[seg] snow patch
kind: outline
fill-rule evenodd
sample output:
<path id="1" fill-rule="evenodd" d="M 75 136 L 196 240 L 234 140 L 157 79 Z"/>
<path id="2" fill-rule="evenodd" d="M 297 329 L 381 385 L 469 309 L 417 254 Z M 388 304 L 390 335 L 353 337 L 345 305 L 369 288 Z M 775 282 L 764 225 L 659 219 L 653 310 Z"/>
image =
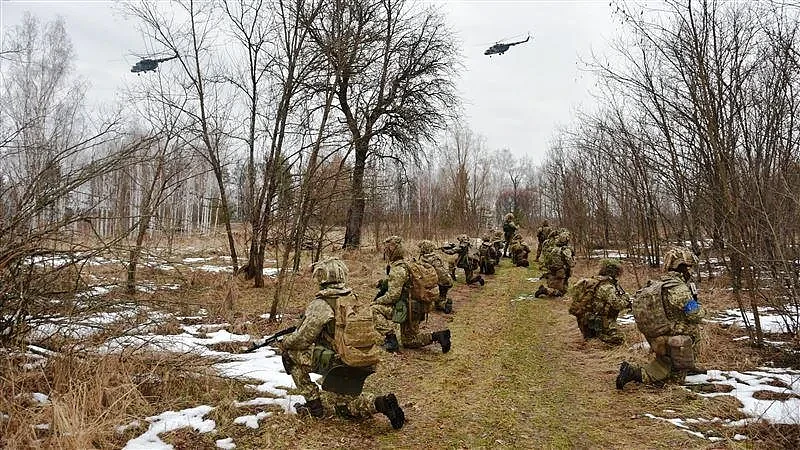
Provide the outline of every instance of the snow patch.
<path id="1" fill-rule="evenodd" d="M 216 446 L 220 449 L 227 450 L 235 449 L 236 447 L 235 443 L 233 442 L 233 438 L 228 437 L 230 438 L 220 439 L 215 441 Z"/>
<path id="2" fill-rule="evenodd" d="M 251 415 L 241 416 L 234 419 L 234 423 L 244 425 L 250 428 L 255 429 L 259 428 L 259 421 L 264 418 L 268 417 L 273 414 L 270 412 L 260 412 L 255 415 Z"/>
<path id="3" fill-rule="evenodd" d="M 209 406 L 203 405 L 193 408 L 186 409 L 179 411 L 168 411 L 156 416 L 151 416 L 146 419 L 150 424 L 149 429 L 142 435 L 129 441 L 124 448 L 130 450 L 153 450 L 170 449 L 173 448 L 159 438 L 159 434 L 186 427 L 190 427 L 201 433 L 209 432 L 215 430 L 216 424 L 214 420 L 206 419 L 202 418 L 215 408 Z"/>

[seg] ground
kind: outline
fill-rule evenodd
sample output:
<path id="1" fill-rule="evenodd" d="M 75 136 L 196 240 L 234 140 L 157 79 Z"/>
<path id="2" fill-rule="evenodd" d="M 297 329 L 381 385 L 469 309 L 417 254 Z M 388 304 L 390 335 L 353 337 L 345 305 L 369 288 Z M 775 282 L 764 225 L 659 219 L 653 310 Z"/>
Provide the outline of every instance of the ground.
<path id="1" fill-rule="evenodd" d="M 153 427 L 145 419 L 167 411 L 192 411 L 192 422 L 174 430 L 168 426 L 155 437 L 177 448 L 224 448 L 229 437 L 238 448 L 751 448 L 798 447 L 798 426 L 759 424 L 725 426 L 746 417 L 739 409 L 741 403 L 729 396 L 709 397 L 707 379 L 693 390 L 678 386 L 655 388 L 629 385 L 621 392 L 613 387 L 619 364 L 624 359 L 646 361 L 647 352 L 631 348 L 643 340 L 633 325 L 622 325 L 627 343 L 615 349 L 595 341 L 584 341 L 567 310 L 569 299 L 537 299 L 531 296 L 541 272 L 535 264 L 530 268 L 515 268 L 504 258 L 495 276 L 487 276 L 486 286 L 457 284 L 449 293 L 454 301 L 454 315 L 430 314 L 423 327 L 431 331 L 448 327 L 452 332 L 452 351 L 443 355 L 437 345 L 385 355 L 376 373 L 367 380 L 366 389 L 377 394 L 395 392 L 408 419 L 402 430 L 393 430 L 382 414 L 361 422 L 331 416 L 321 420 L 298 416 L 291 411 L 292 397 L 280 399 L 281 381 L 254 391 L 254 381 L 218 377 L 220 367 L 189 351 L 174 359 L 157 352 L 117 359 L 110 356 L 88 364 L 59 362 L 86 381 L 80 402 L 74 399 L 80 383 L 58 376 L 59 366 L 49 363 L 41 367 L 41 377 L 19 369 L 5 374 L 1 387 L 17 396 L 32 392 L 49 392 L 49 399 L 31 401 L 28 410 L 0 401 L 0 413 L 7 414 L 5 430 L 15 435 L 4 443 L 10 447 L 32 443 L 77 448 L 88 446 L 112 448 L 127 445 Z M 225 276 L 190 276 L 189 286 L 157 293 L 162 306 L 169 302 L 180 316 L 161 321 L 154 335 L 181 336 L 183 344 L 230 355 L 238 353 L 247 342 L 236 342 L 241 335 L 262 336 L 290 325 L 315 290 L 305 272 L 291 285 L 292 296 L 282 304 L 283 321 L 278 324 L 261 317 L 267 309 L 268 290 L 251 288 L 246 281 Z M 745 333 L 718 323 L 705 324 L 701 366 L 728 370 L 751 371 L 777 356 L 733 340 Z M 359 296 L 373 297 L 375 280 L 381 276 L 384 264 L 377 253 L 364 251 L 342 254 L 350 269 L 350 284 Z M 273 350 L 263 349 L 244 362 L 259 371 L 259 364 L 276 360 Z M 32 424 L 48 424 L 49 429 L 23 434 L 15 417 L 24 417 Z M 596 271 L 596 261 L 581 261 L 573 279 Z M 649 274 L 630 271 L 621 282 L 630 287 Z M 82 421 L 69 420 L 63 408 L 84 408 L 72 417 L 89 417 Z M 796 401 L 792 390 L 764 398 Z M 236 417 L 261 413 L 249 428 Z M 207 315 L 186 317 L 200 306 Z M 106 335 L 92 338 L 106 344 L 113 341 Z M 77 437 L 75 429 L 94 430 Z M 112 425 L 130 424 L 114 433 Z M 118 415 L 102 413 L 103 409 L 120 411 Z M 157 445 L 144 439 L 146 449 Z M 714 293 L 713 282 L 704 287 Z"/>

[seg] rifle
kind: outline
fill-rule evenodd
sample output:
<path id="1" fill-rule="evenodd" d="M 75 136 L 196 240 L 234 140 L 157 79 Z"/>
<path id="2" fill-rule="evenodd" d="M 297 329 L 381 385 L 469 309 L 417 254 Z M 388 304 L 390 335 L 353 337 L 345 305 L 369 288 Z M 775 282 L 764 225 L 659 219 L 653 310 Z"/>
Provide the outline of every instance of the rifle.
<path id="1" fill-rule="evenodd" d="M 250 353 L 260 348 L 265 347 L 278 341 L 280 337 L 293 333 L 297 328 L 296 326 L 292 326 L 283 330 L 279 331 L 272 335 L 263 339 L 262 342 L 254 341 L 250 348 L 243 352 L 245 353 Z"/>
<path id="2" fill-rule="evenodd" d="M 388 280 L 387 278 L 383 278 L 376 283 L 376 289 L 378 289 L 378 291 L 375 296 L 373 301 L 384 295 L 388 290 L 389 285 L 388 284 Z"/>

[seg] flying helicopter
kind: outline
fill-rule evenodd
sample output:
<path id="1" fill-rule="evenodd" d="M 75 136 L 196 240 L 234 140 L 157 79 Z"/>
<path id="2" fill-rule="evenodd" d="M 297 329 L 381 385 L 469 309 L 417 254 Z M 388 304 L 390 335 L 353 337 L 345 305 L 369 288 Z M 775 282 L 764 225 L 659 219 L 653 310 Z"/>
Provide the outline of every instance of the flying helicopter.
<path id="1" fill-rule="evenodd" d="M 502 55 L 512 46 L 528 42 L 530 38 L 529 34 L 526 39 L 521 41 L 505 43 L 500 42 L 496 43 L 487 49 L 483 54 L 490 56 L 494 54 Z"/>
<path id="2" fill-rule="evenodd" d="M 142 59 L 133 66 L 130 71 L 139 75 L 143 72 L 151 71 L 155 71 L 157 68 L 159 63 L 165 62 L 174 59 L 178 57 L 176 53 L 174 56 L 164 58 L 156 59 Z"/>

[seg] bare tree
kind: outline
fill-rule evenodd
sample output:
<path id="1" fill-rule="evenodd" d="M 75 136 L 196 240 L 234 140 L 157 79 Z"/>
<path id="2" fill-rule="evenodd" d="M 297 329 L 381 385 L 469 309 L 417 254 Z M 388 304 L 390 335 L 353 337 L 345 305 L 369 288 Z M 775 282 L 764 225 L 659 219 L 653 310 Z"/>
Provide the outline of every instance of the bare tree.
<path id="1" fill-rule="evenodd" d="M 420 151 L 422 140 L 430 140 L 446 121 L 448 112 L 456 103 L 454 77 L 458 64 L 458 56 L 452 33 L 446 27 L 442 15 L 431 9 L 418 9 L 405 0 L 337 0 L 327 3 L 318 19 L 306 22 L 311 34 L 333 71 L 337 103 L 352 141 L 354 158 L 350 200 L 344 244 L 345 248 L 359 248 L 365 206 L 364 171 L 369 158 L 390 156 L 378 149 L 389 149 L 413 157 Z"/>

